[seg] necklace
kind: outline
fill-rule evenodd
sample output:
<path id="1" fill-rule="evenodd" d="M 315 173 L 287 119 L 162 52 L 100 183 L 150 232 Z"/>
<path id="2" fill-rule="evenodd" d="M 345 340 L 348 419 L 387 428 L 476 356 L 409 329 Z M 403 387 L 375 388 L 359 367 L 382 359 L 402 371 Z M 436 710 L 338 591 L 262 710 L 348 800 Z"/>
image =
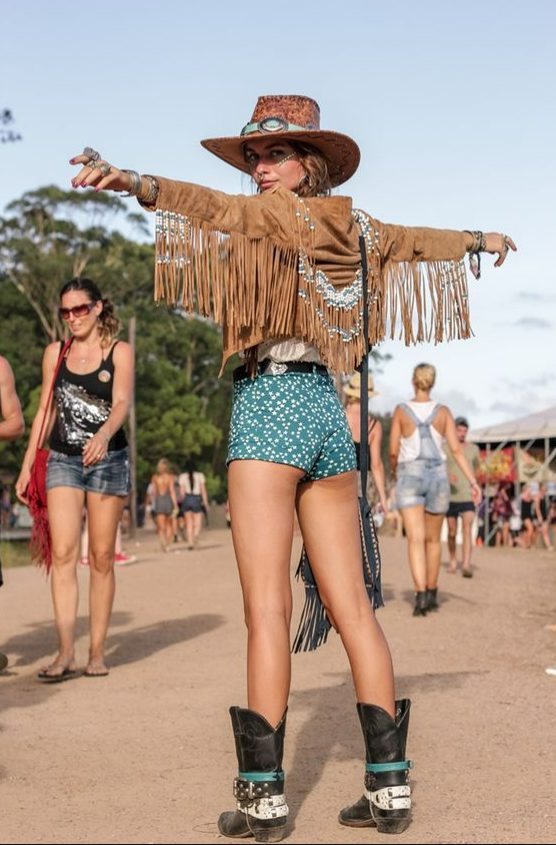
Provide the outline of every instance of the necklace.
<path id="1" fill-rule="evenodd" d="M 88 363 L 89 358 L 89 354 L 90 348 L 85 346 L 86 352 L 84 355 L 82 352 L 78 352 L 79 358 L 79 360 L 78 358 L 80 364 L 84 364 Z"/>

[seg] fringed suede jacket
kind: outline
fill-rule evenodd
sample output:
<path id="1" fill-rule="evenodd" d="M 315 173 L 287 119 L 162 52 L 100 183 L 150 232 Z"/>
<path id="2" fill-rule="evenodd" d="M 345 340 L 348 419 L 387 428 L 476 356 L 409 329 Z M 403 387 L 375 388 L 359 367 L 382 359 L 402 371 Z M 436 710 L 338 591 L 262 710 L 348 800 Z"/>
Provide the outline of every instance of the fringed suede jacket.
<path id="1" fill-rule="evenodd" d="M 363 358 L 362 314 L 363 308 L 359 236 L 365 237 L 368 261 L 369 341 L 372 345 L 397 334 L 408 344 L 422 340 L 464 338 L 470 335 L 466 276 L 463 263 L 468 235 L 459 231 L 387 225 L 352 207 L 351 198 L 339 196 L 304 199 L 282 187 L 252 197 L 234 196 L 196 185 L 157 177 L 160 188 L 156 203 L 157 212 L 155 298 L 211 318 L 223 328 L 223 367 L 232 354 L 242 351 L 251 354 L 262 341 L 298 338 L 317 347 L 323 362 L 334 372 L 352 372 Z"/>

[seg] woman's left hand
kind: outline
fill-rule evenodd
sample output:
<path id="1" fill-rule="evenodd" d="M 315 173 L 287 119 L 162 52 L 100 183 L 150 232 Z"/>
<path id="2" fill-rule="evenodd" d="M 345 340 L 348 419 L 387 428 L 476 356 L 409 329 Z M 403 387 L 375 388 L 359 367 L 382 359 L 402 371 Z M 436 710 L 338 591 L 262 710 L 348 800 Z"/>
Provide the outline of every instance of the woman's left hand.
<path id="1" fill-rule="evenodd" d="M 492 254 L 498 254 L 498 257 L 494 264 L 495 268 L 501 266 L 505 260 L 509 250 L 516 251 L 517 248 L 512 238 L 507 235 L 499 233 L 485 233 L 484 235 L 486 247 L 485 251 Z"/>
<path id="2" fill-rule="evenodd" d="M 109 437 L 101 432 L 97 432 L 94 436 L 89 439 L 83 449 L 83 462 L 84 466 L 88 466 L 93 465 L 103 460 L 107 456 L 108 450 Z"/>

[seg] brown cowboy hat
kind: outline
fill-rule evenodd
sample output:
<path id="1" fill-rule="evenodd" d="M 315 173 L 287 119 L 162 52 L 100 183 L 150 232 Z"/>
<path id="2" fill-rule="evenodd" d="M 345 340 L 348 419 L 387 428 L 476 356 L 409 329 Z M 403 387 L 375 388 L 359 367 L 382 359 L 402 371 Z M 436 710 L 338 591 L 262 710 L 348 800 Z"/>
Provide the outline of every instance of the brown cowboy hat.
<path id="1" fill-rule="evenodd" d="M 245 160 L 244 147 L 249 138 L 271 138 L 295 141 L 309 144 L 322 153 L 327 160 L 332 188 L 336 187 L 349 179 L 355 172 L 359 164 L 360 154 L 358 145 L 349 137 L 341 133 L 320 130 L 320 110 L 317 102 L 309 97 L 298 95 L 266 95 L 258 98 L 256 106 L 250 121 L 241 131 L 239 136 L 208 139 L 202 140 L 201 144 L 212 153 L 242 171 L 249 173 L 249 167 Z"/>
<path id="2" fill-rule="evenodd" d="M 357 399 L 361 399 L 361 376 L 359 372 L 355 372 L 351 377 L 348 383 L 343 387 L 343 391 L 346 396 L 352 397 Z M 374 388 L 374 381 L 372 375 L 368 374 L 368 397 L 370 398 L 379 394 Z"/>

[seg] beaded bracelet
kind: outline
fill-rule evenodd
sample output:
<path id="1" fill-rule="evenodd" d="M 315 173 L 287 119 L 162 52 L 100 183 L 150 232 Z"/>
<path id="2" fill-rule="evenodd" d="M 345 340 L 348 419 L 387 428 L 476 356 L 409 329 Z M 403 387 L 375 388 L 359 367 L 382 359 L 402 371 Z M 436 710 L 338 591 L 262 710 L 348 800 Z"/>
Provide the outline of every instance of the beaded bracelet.
<path id="1" fill-rule="evenodd" d="M 147 195 L 140 197 L 140 203 L 146 205 L 151 206 L 155 204 L 159 193 L 159 184 L 157 180 L 153 175 L 143 174 L 142 178 L 146 179 L 149 184 L 149 189 Z"/>
<path id="2" fill-rule="evenodd" d="M 486 240 L 485 236 L 483 232 L 479 230 L 463 230 L 467 233 L 472 235 L 473 239 L 473 244 L 466 250 L 470 253 L 477 253 L 481 252 L 486 251 Z"/>

